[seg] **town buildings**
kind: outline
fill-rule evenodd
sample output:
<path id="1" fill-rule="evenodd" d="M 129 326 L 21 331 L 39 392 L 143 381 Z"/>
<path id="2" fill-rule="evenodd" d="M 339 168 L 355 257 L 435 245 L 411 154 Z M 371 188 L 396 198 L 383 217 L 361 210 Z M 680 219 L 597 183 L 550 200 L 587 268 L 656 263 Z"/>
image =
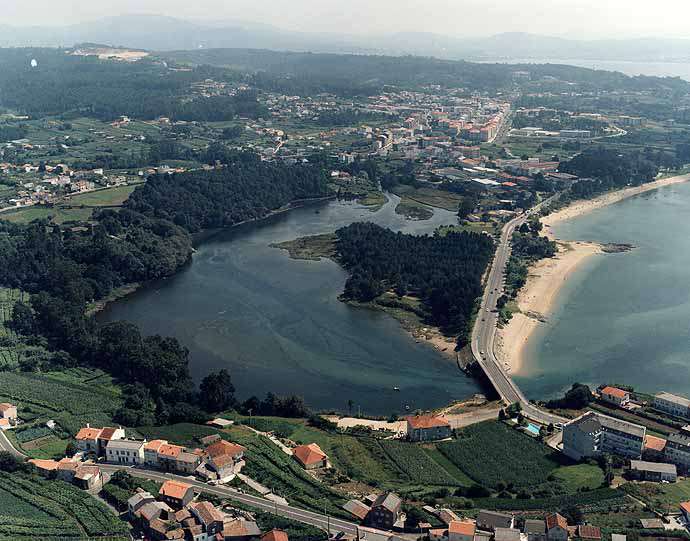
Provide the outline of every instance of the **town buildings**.
<path id="1" fill-rule="evenodd" d="M 563 453 L 575 460 L 597 456 L 603 453 L 612 453 L 635 458 L 641 458 L 646 432 L 645 427 L 593 412 L 588 412 L 565 424 L 563 430 Z"/>
<path id="2" fill-rule="evenodd" d="M 159 498 L 173 509 L 181 509 L 189 504 L 195 496 L 192 485 L 174 480 L 167 480 L 162 485 L 159 492 Z"/>

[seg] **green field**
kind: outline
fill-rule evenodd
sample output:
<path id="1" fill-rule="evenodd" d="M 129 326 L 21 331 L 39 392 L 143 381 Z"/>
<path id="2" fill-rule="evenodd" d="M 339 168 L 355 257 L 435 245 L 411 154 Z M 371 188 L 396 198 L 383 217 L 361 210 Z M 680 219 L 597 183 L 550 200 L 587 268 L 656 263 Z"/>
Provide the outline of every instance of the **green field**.
<path id="1" fill-rule="evenodd" d="M 585 464 L 577 464 L 579 465 L 564 466 L 555 471 L 553 474 L 556 480 L 561 482 L 568 492 L 576 492 L 585 487 L 589 489 L 594 489 L 600 487 L 604 481 L 604 472 L 597 466 Z"/>
<path id="2" fill-rule="evenodd" d="M 0 540 L 27 541 L 39 539 L 43 541 L 56 541 L 66 539 L 83 539 L 97 537 L 107 537 L 123 541 L 130 538 L 128 525 L 119 519 L 108 507 L 89 494 L 72 485 L 59 481 L 49 481 L 39 478 L 16 474 L 0 473 Z"/>
<path id="3" fill-rule="evenodd" d="M 69 197 L 65 202 L 65 204 L 76 206 L 78 205 L 95 206 L 117 206 L 122 204 L 136 188 L 136 185 L 128 185 L 94 191 L 80 194 Z"/>
<path id="4" fill-rule="evenodd" d="M 536 440 L 517 431 L 500 422 L 489 421 L 469 426 L 462 430 L 457 441 L 439 443 L 438 448 L 449 460 L 476 482 L 484 486 L 496 488 L 500 483 L 517 487 L 524 487 L 538 485 L 546 482 L 549 476 L 560 464 L 552 449 Z"/>
<path id="5" fill-rule="evenodd" d="M 25 422 L 26 430 L 34 430 L 39 439 L 25 439 L 22 435 L 24 431 L 9 433 L 9 437 L 30 456 L 37 458 L 51 458 L 57 454 L 63 454 L 69 439 L 82 427 L 87 423 L 97 426 L 112 424 L 112 415 L 121 405 L 120 391 L 113 383 L 110 377 L 99 370 L 80 368 L 73 368 L 62 372 L 29 373 L 19 372 L 4 372 L 0 380 L 0 401 L 6 401 L 17 404 L 19 417 Z M 54 420 L 59 426 L 50 434 L 45 434 L 45 424 L 46 420 Z"/>
<path id="6" fill-rule="evenodd" d="M 136 189 L 136 185 L 130 185 L 98 190 L 72 196 L 57 204 L 53 207 L 37 206 L 32 206 L 4 212 L 0 214 L 0 218 L 15 223 L 28 223 L 37 219 L 50 219 L 53 223 L 62 224 L 68 222 L 88 221 L 93 213 L 93 207 L 110 207 L 122 205 L 132 192 Z"/>

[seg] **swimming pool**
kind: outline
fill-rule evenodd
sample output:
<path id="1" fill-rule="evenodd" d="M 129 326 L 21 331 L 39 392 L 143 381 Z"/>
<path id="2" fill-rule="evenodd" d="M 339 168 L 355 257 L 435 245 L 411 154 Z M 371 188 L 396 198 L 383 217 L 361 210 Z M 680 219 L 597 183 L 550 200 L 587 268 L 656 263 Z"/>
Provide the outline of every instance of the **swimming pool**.
<path id="1" fill-rule="evenodd" d="M 540 428 L 537 426 L 533 424 L 529 423 L 526 428 L 526 430 L 535 435 L 539 435 L 540 431 Z"/>

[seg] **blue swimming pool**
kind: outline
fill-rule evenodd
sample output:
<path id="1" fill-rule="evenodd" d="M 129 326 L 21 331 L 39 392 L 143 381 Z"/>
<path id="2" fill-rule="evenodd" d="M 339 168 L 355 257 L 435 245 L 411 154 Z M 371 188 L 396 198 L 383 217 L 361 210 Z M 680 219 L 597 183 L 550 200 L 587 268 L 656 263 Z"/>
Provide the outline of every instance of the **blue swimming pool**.
<path id="1" fill-rule="evenodd" d="M 539 435 L 540 429 L 539 427 L 535 425 L 530 423 L 531 424 L 528 424 L 526 428 L 527 430 L 528 431 L 535 435 Z"/>

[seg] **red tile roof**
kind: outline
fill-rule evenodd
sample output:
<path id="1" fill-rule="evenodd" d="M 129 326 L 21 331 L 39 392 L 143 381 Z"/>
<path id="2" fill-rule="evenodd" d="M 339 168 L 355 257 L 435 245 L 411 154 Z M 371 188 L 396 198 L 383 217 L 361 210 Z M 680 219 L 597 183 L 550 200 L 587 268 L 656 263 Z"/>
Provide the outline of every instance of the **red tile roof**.
<path id="1" fill-rule="evenodd" d="M 241 445 L 229 442 L 224 440 L 220 440 L 212 444 L 205 449 L 206 453 L 212 457 L 215 457 L 223 455 L 229 455 L 232 457 L 242 454 L 247 449 Z"/>
<path id="2" fill-rule="evenodd" d="M 177 499 L 183 499 L 188 490 L 193 486 L 185 483 L 173 480 L 167 480 L 161 487 L 159 493 L 161 495 Z"/>
<path id="3" fill-rule="evenodd" d="M 166 444 L 162 444 L 158 450 L 158 454 L 162 455 L 168 458 L 177 458 L 182 451 L 183 451 L 183 447 L 174 445 Z"/>
<path id="4" fill-rule="evenodd" d="M 564 517 L 557 513 L 555 513 L 546 517 L 546 523 L 547 529 L 551 529 L 557 526 L 567 530 L 568 525 L 567 521 Z"/>
<path id="5" fill-rule="evenodd" d="M 101 439 L 107 440 L 111 440 L 118 429 L 119 428 L 111 427 L 104 427 L 101 432 L 100 436 L 98 437 Z"/>
<path id="6" fill-rule="evenodd" d="M 413 416 L 407 417 L 407 421 L 412 429 L 423 429 L 439 427 L 449 427 L 450 425 L 446 420 L 434 415 L 420 415 L 418 416 Z"/>
<path id="7" fill-rule="evenodd" d="M 261 536 L 261 541 L 289 541 L 288 536 L 285 532 L 274 529 L 266 534 L 262 538 Z"/>
<path id="8" fill-rule="evenodd" d="M 600 528 L 595 526 L 589 525 L 578 525 L 578 537 L 586 539 L 601 539 L 601 532 Z"/>
<path id="9" fill-rule="evenodd" d="M 297 460 L 306 466 L 322 461 L 328 458 L 327 456 L 316 443 L 309 443 L 311 444 L 298 446 L 293 449 L 293 454 Z"/>
<path id="10" fill-rule="evenodd" d="M 98 438 L 102 431 L 101 429 L 89 428 L 83 428 L 79 430 L 76 436 L 76 440 L 94 439 Z"/>
<path id="11" fill-rule="evenodd" d="M 690 501 L 686 501 L 679 504 L 681 510 L 687 513 L 690 513 Z"/>
<path id="12" fill-rule="evenodd" d="M 644 448 L 647 449 L 656 451 L 660 452 L 664 450 L 667 441 L 664 439 L 649 435 L 645 435 Z"/>
<path id="13" fill-rule="evenodd" d="M 43 470 L 52 471 L 56 470 L 58 467 L 58 462 L 51 460 L 34 459 L 30 459 L 28 462 L 32 464 L 39 469 Z"/>
<path id="14" fill-rule="evenodd" d="M 475 524 L 471 522 L 451 521 L 448 527 L 449 533 L 453 533 L 461 535 L 470 536 L 474 536 L 475 530 L 476 529 Z"/>
<path id="15" fill-rule="evenodd" d="M 608 386 L 601 390 L 602 395 L 606 394 L 607 395 L 613 396 L 617 398 L 622 399 L 629 393 L 621 389 L 609 386 Z"/>

